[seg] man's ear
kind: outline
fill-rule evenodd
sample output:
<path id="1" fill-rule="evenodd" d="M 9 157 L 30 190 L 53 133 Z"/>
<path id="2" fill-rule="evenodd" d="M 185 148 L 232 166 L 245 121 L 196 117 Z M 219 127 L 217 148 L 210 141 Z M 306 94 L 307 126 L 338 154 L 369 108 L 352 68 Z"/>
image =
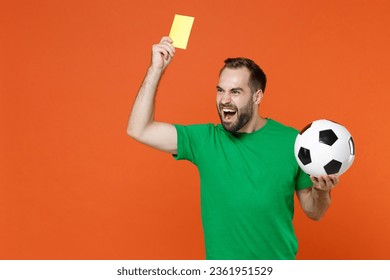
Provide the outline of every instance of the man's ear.
<path id="1" fill-rule="evenodd" d="M 260 89 L 256 92 L 255 93 L 253 97 L 254 101 L 254 102 L 256 105 L 260 104 L 260 103 L 262 99 L 264 94 L 262 90 Z"/>

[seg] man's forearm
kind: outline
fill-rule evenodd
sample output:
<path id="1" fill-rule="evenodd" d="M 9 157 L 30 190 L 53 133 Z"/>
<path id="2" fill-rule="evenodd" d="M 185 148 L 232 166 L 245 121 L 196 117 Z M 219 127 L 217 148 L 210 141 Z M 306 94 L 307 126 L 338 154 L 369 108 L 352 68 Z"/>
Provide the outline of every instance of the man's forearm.
<path id="1" fill-rule="evenodd" d="M 307 205 L 306 206 L 306 212 L 309 217 L 314 220 L 320 220 L 324 215 L 329 207 L 331 203 L 331 199 L 330 190 L 319 190 L 314 187 L 312 187 L 310 192 L 309 195 L 309 199 L 306 200 Z"/>
<path id="2" fill-rule="evenodd" d="M 156 91 L 160 80 L 162 75 L 162 70 L 156 69 L 151 66 L 148 71 L 136 97 L 128 122 L 127 133 L 131 136 L 135 138 L 139 137 L 147 126 L 153 122 L 154 118 L 154 107 Z"/>

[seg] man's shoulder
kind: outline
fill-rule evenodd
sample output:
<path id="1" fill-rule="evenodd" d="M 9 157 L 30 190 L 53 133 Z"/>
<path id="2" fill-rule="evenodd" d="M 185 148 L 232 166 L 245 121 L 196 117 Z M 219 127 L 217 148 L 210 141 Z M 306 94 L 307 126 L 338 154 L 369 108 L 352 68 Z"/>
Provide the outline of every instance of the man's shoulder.
<path id="1" fill-rule="evenodd" d="M 212 123 L 200 123 L 198 124 L 172 124 L 176 127 L 180 127 L 192 129 L 214 129 L 219 125 L 216 125 Z"/>
<path id="2" fill-rule="evenodd" d="M 216 130 L 219 130 L 218 125 L 216 125 L 212 123 L 206 123 L 202 124 L 174 124 L 174 125 L 179 133 L 182 132 L 186 131 L 186 132 L 194 134 L 203 134 L 201 135 L 212 133 Z"/>
<path id="3" fill-rule="evenodd" d="M 273 132 L 282 134 L 285 136 L 289 136 L 295 138 L 298 134 L 299 132 L 300 131 L 295 128 L 291 126 L 289 126 L 278 121 L 272 119 L 268 119 L 269 126 L 270 128 Z"/>
<path id="4" fill-rule="evenodd" d="M 300 131 L 293 127 L 274 120 L 268 120 L 269 124 L 269 128 L 268 133 L 273 136 L 280 141 L 292 143 L 294 142 L 299 132 Z"/>

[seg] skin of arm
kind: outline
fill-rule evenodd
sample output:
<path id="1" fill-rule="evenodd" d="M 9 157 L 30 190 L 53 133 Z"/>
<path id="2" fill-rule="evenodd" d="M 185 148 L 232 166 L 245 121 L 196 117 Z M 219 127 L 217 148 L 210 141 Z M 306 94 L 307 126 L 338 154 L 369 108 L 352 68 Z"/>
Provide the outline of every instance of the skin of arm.
<path id="1" fill-rule="evenodd" d="M 163 37 L 160 42 L 152 46 L 152 61 L 144 80 L 139 90 L 133 105 L 128 122 L 127 130 L 127 134 L 139 142 L 168 153 L 175 154 L 177 153 L 177 133 L 175 127 L 171 124 L 155 121 L 154 115 L 156 91 L 164 71 L 171 62 L 175 52 L 175 48 L 172 44 L 172 40 L 168 37 Z"/>
<path id="2" fill-rule="evenodd" d="M 316 177 L 312 176 L 310 177 L 313 183 L 313 186 L 302 190 L 297 190 L 296 193 L 301 206 L 304 212 L 307 216 L 313 220 L 318 221 L 324 216 L 329 207 L 331 203 L 331 191 L 335 185 L 340 181 L 337 175 L 329 175 L 327 176 L 320 176 Z"/>

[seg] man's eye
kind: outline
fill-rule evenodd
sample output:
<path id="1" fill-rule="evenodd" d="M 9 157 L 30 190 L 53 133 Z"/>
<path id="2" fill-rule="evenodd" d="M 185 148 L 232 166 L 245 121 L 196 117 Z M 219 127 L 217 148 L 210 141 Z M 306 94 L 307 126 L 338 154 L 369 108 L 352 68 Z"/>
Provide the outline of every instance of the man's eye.
<path id="1" fill-rule="evenodd" d="M 237 91 L 233 91 L 232 93 L 235 95 L 239 94 L 241 92 Z"/>

